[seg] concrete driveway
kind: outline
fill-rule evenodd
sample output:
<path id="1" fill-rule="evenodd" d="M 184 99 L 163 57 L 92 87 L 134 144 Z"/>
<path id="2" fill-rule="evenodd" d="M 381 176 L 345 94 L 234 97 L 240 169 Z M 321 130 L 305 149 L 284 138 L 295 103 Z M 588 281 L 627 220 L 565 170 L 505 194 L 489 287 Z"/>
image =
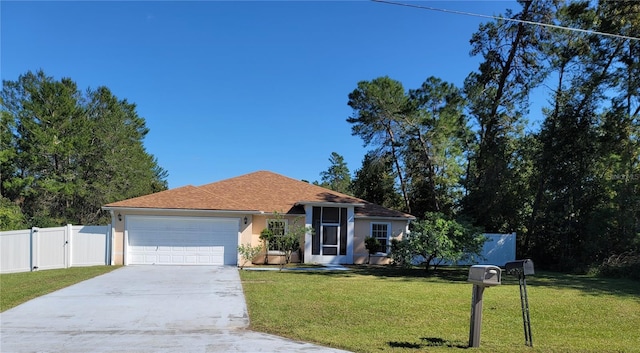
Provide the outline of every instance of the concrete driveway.
<path id="1" fill-rule="evenodd" d="M 345 352 L 248 330 L 249 320 L 238 271 L 235 267 L 191 266 L 128 266 L 28 302 L 0 314 L 0 351 L 4 353 L 13 352 L 237 352 Z"/>

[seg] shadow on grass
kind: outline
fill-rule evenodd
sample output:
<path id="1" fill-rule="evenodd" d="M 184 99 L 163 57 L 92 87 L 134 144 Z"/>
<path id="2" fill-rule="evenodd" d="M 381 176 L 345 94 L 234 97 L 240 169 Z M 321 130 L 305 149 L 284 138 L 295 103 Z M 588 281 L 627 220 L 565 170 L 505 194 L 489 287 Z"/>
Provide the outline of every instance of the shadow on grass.
<path id="1" fill-rule="evenodd" d="M 580 275 L 563 274 L 554 272 L 539 271 L 535 275 L 527 277 L 527 285 L 531 286 L 578 290 L 588 295 L 614 295 L 624 297 L 629 296 L 640 299 L 640 281 L 624 279 L 614 279 Z M 301 271 L 296 273 L 329 276 L 338 278 L 360 275 L 387 278 L 405 279 L 409 281 L 422 278 L 427 279 L 437 279 L 457 283 L 466 282 L 468 275 L 468 266 L 460 267 L 440 267 L 436 270 L 427 271 L 423 268 L 413 268 L 407 269 L 391 266 L 348 265 L 349 271 Z M 518 285 L 517 278 L 503 272 L 502 285 Z"/>
<path id="2" fill-rule="evenodd" d="M 420 339 L 421 343 L 404 342 L 400 342 L 394 341 L 388 342 L 388 345 L 393 348 L 421 349 L 429 347 L 447 347 L 452 348 L 467 349 L 468 346 L 458 342 L 454 342 L 440 338 L 434 337 L 424 337 Z"/>
<path id="3" fill-rule="evenodd" d="M 625 279 L 604 278 L 582 275 L 568 275 L 550 272 L 541 272 L 533 276 L 527 277 L 527 286 L 546 287 L 568 289 L 575 289 L 589 295 L 613 295 L 625 297 L 630 296 L 640 300 L 640 281 Z M 510 278 L 506 284 L 513 284 L 517 285 L 518 281 L 514 278 L 512 281 Z"/>
<path id="4" fill-rule="evenodd" d="M 468 274 L 468 267 L 443 267 L 436 270 L 431 270 L 427 271 L 423 268 L 414 268 L 406 269 L 392 266 L 372 265 L 344 265 L 350 270 L 346 271 L 333 271 L 329 270 L 321 271 L 298 271 L 302 274 L 323 275 L 335 277 L 349 277 L 355 275 L 380 277 L 383 278 L 397 278 L 411 280 L 419 278 L 436 278 L 453 282 L 466 282 Z"/>

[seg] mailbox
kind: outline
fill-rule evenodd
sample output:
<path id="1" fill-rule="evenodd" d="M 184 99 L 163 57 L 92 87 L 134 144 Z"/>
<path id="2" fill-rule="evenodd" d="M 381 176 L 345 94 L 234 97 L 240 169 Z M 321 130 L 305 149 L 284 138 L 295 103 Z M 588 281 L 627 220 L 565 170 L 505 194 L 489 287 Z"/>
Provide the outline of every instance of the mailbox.
<path id="1" fill-rule="evenodd" d="M 500 267 L 495 266 L 491 265 L 475 265 L 470 267 L 468 279 L 467 281 L 472 283 L 476 285 L 485 287 L 499 285 L 501 284 L 501 271 Z"/>
<path id="2" fill-rule="evenodd" d="M 530 275 L 534 275 L 534 265 L 532 260 L 528 259 L 518 260 L 506 263 L 505 266 L 505 270 L 507 274 L 517 276 L 518 278 L 520 289 L 520 295 L 522 311 L 523 323 L 525 338 L 525 344 L 532 347 L 533 346 L 532 341 L 531 328 L 529 310 L 528 298 L 526 282 L 526 276 Z"/>
<path id="3" fill-rule="evenodd" d="M 529 259 L 523 260 L 518 260 L 511 262 L 505 263 L 505 269 L 507 274 L 514 275 L 523 275 L 525 276 L 530 275 L 534 275 L 534 266 L 533 261 Z"/>

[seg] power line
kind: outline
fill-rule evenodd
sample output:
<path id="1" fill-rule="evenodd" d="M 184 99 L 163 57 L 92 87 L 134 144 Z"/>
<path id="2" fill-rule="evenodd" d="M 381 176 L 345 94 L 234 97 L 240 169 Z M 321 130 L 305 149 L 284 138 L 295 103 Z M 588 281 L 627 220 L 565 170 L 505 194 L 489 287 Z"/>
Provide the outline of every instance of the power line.
<path id="1" fill-rule="evenodd" d="M 437 8 L 423 5 L 410 4 L 384 0 L 372 0 L 370 1 L 381 3 L 400 6 L 436 11 L 454 14 L 478 17 L 492 19 L 508 21 L 527 24 L 535 25 L 552 28 L 573 31 L 591 34 L 595 34 L 605 36 L 623 39 L 636 40 L 640 41 L 640 38 L 603 32 L 588 30 L 577 28 L 567 27 L 544 23 L 524 20 L 508 18 L 498 16 L 478 14 L 469 12 L 460 11 Z"/>

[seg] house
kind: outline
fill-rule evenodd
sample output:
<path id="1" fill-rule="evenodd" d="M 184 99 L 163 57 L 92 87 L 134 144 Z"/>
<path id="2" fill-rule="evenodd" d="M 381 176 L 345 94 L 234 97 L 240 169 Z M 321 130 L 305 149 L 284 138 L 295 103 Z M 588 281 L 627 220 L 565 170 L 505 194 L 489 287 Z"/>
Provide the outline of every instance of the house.
<path id="1" fill-rule="evenodd" d="M 259 171 L 197 187 L 190 185 L 108 204 L 102 209 L 110 211 L 112 220 L 112 263 L 126 265 L 138 264 L 223 265 L 236 265 L 241 261 L 237 249 L 239 244 L 260 245 L 260 232 L 267 227 L 277 232 L 295 223 L 314 228 L 314 232 L 307 232 L 298 253 L 291 260 L 307 263 L 336 264 L 358 264 L 367 262 L 368 254 L 364 244 L 365 237 L 376 236 L 382 245 L 380 253 L 372 257 L 372 263 L 386 263 L 390 260 L 385 255 L 393 238 L 400 239 L 407 233 L 409 222 L 415 218 L 408 214 L 390 209 L 344 194 L 267 171 Z M 280 218 L 273 215 L 279 213 Z"/>

